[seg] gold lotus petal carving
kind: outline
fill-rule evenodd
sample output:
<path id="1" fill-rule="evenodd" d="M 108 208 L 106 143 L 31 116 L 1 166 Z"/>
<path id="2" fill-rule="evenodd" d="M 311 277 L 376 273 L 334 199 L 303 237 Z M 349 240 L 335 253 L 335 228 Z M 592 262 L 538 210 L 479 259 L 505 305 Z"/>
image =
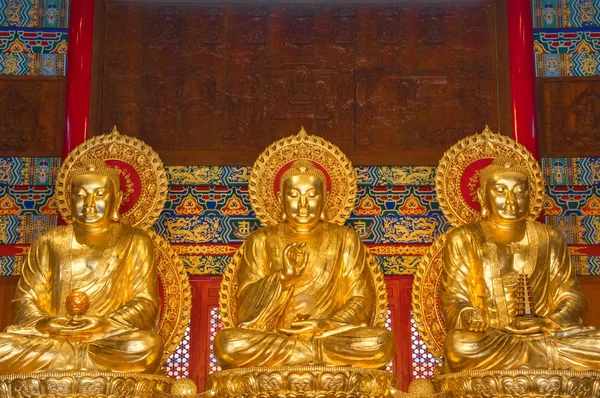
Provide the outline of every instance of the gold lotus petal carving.
<path id="1" fill-rule="evenodd" d="M 396 384 L 395 376 L 391 373 L 386 371 L 348 367 L 306 366 L 284 366 L 280 367 L 268 367 L 242 368 L 222 371 L 214 373 L 209 377 L 208 385 L 210 394 L 217 398 L 222 398 L 242 395 L 247 398 L 318 397 L 329 397 L 344 398 L 349 397 L 376 398 L 389 398 L 393 397 L 392 388 Z"/>
<path id="2" fill-rule="evenodd" d="M 436 377 L 433 382 L 437 392 L 451 392 L 456 396 L 475 398 L 484 398 L 501 397 L 505 398 L 538 397 L 568 398 L 583 397 L 597 397 L 600 393 L 600 372 L 590 371 L 550 370 L 540 369 L 515 369 L 511 370 L 485 371 L 471 371 L 441 375 Z"/>

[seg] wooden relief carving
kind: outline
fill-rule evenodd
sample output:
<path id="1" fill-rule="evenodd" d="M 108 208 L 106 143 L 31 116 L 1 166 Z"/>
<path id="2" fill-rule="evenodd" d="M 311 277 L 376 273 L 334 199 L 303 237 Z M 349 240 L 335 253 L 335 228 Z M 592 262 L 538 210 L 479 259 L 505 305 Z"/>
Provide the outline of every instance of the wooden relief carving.
<path id="1" fill-rule="evenodd" d="M 561 79 L 552 80 L 544 79 L 540 81 L 538 95 L 540 104 L 539 108 L 540 120 L 541 155 L 547 157 L 591 157 L 600 156 L 600 78 Z"/>
<path id="2" fill-rule="evenodd" d="M 362 5 L 352 4 L 208 4 L 108 1 L 104 3 L 102 33 L 105 37 L 102 51 L 103 78 L 96 95 L 99 105 L 95 110 L 98 123 L 92 126 L 93 134 L 106 133 L 115 123 L 124 133 L 138 136 L 154 147 L 167 164 L 250 164 L 260 151 L 273 140 L 297 131 L 302 125 L 311 133 L 324 136 L 342 148 L 356 164 L 435 164 L 445 149 L 464 136 L 480 130 L 487 124 L 496 131 L 506 132 L 510 129 L 507 100 L 500 101 L 504 68 L 498 66 L 496 56 L 505 34 L 494 31 L 503 18 L 502 2 L 491 1 L 466 3 Z"/>
<path id="3" fill-rule="evenodd" d="M 64 78 L 30 78 L 1 77 L 0 82 L 0 108 L 2 112 L 0 119 L 0 156 L 61 156 L 61 149 L 63 133 L 64 107 Z"/>

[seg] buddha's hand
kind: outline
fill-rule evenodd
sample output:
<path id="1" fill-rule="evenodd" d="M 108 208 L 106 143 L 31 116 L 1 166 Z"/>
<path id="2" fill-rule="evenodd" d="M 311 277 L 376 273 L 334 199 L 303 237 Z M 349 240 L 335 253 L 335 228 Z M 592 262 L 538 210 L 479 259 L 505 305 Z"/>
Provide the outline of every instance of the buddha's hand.
<path id="1" fill-rule="evenodd" d="M 319 336 L 328 331 L 344 326 L 345 324 L 324 319 L 308 319 L 310 320 L 305 320 L 293 322 L 290 324 L 290 328 L 283 328 L 279 329 L 279 332 L 289 335 L 302 335 Z"/>
<path id="2" fill-rule="evenodd" d="M 283 266 L 281 278 L 284 282 L 284 284 L 289 285 L 303 273 L 308 261 L 309 255 L 307 251 L 303 250 L 306 245 L 306 242 L 299 243 L 295 242 L 286 246 L 283 252 Z"/>
<path id="3" fill-rule="evenodd" d="M 465 326 L 468 331 L 475 332 L 484 332 L 488 327 L 479 311 L 475 309 L 467 309 L 460 314 L 461 320 Z"/>
<path id="4" fill-rule="evenodd" d="M 64 337 L 70 337 L 82 334 L 94 334 L 104 331 L 109 328 L 110 324 L 105 317 L 91 316 L 82 316 L 76 319 L 73 319 L 65 317 L 55 317 L 43 318 L 36 323 L 36 329 L 44 333 L 47 333 L 51 335 L 58 335 Z"/>
<path id="5" fill-rule="evenodd" d="M 548 332 L 554 328 L 554 323 L 549 319 L 545 317 L 517 317 L 514 321 L 504 327 L 504 330 L 510 333 L 518 335 L 524 335 Z"/>
<path id="6" fill-rule="evenodd" d="M 38 331 L 52 335 L 59 335 L 62 329 L 64 329 L 69 322 L 70 318 L 66 317 L 43 317 L 36 322 L 35 327 Z"/>

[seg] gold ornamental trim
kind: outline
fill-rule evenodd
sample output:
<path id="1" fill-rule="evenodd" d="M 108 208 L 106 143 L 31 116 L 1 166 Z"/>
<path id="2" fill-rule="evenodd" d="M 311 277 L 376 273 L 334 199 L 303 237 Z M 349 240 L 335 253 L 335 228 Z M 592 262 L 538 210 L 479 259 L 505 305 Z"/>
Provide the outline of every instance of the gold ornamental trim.
<path id="1" fill-rule="evenodd" d="M 508 136 L 493 133 L 487 125 L 482 134 L 474 134 L 459 141 L 444 153 L 436 172 L 436 190 L 440 208 L 448 220 L 454 225 L 468 224 L 477 221 L 481 218 L 480 211 L 474 204 L 477 200 L 474 196 L 479 185 L 479 171 L 490 163 L 492 159 L 501 156 L 507 156 L 516 160 L 529 171 L 531 199 L 530 203 L 529 218 L 535 220 L 541 213 L 543 209 L 545 196 L 543 175 L 538 162 L 526 148 Z"/>
<path id="2" fill-rule="evenodd" d="M 70 174 L 73 169 L 80 167 L 83 161 L 90 159 L 102 159 L 110 166 L 119 170 L 121 177 L 121 189 L 125 195 L 121 207 L 121 221 L 126 224 L 148 230 L 157 219 L 164 207 L 168 190 L 168 182 L 166 173 L 158 154 L 149 146 L 139 139 L 120 134 L 115 126 L 110 133 L 94 137 L 77 146 L 64 161 L 58 173 L 56 180 L 56 201 L 59 212 L 67 223 L 72 223 L 71 216 L 70 202 L 71 178 Z"/>
<path id="3" fill-rule="evenodd" d="M 113 397 L 145 397 L 152 396 L 157 393 L 168 392 L 175 380 L 164 376 L 133 373 L 107 372 L 42 372 L 38 373 L 0 375 L 0 396 L 8 398 L 19 397 L 92 397 L 96 398 Z"/>
<path id="4" fill-rule="evenodd" d="M 310 135 L 302 128 L 297 135 L 290 136 L 277 141 L 266 148 L 259 156 L 253 166 L 249 182 L 249 194 L 251 205 L 257 217 L 264 226 L 274 225 L 281 222 L 281 209 L 278 194 L 278 180 L 283 170 L 295 161 L 303 159 L 311 161 L 317 167 L 327 175 L 329 193 L 326 204 L 325 220 L 342 225 L 349 216 L 354 208 L 357 191 L 357 178 L 355 170 L 350 161 L 338 147 L 321 137 Z"/>
<path id="5" fill-rule="evenodd" d="M 242 368 L 222 371 L 214 373 L 209 376 L 208 385 L 209 390 L 215 398 L 237 397 L 254 398 L 311 397 L 327 397 L 344 398 L 348 397 L 375 398 L 387 398 L 392 396 L 396 382 L 394 374 L 386 371 L 351 367 L 305 366 L 279 366 L 277 367 L 262 367 Z"/>
<path id="6" fill-rule="evenodd" d="M 441 313 L 438 290 L 443 267 L 442 258 L 442 251 L 446 243 L 447 233 L 437 237 L 430 247 L 428 252 L 421 260 L 418 265 L 414 278 L 412 292 L 412 306 L 415 323 L 422 339 L 429 351 L 437 360 L 441 361 L 444 350 L 444 344 L 447 333 Z"/>
<path id="7" fill-rule="evenodd" d="M 505 398 L 548 397 L 556 398 L 595 397 L 600 396 L 600 372 L 589 371 L 556 370 L 536 369 L 515 369 L 511 370 L 477 371 L 468 371 L 437 376 L 433 381 L 436 391 L 452 392 L 454 396 L 473 398 L 484 398 L 501 397 Z"/>
<path id="8" fill-rule="evenodd" d="M 425 255 L 428 251 L 430 246 L 428 245 L 410 246 L 412 245 L 367 245 L 370 253 L 376 256 L 407 256 L 412 257 Z"/>
<path id="9" fill-rule="evenodd" d="M 177 254 L 184 256 L 224 256 L 233 255 L 236 251 L 240 245 L 218 244 L 207 244 L 199 243 L 197 244 L 174 244 L 172 245 Z"/>
<path id="10" fill-rule="evenodd" d="M 182 261 L 167 241 L 153 231 L 147 231 L 152 239 L 156 252 L 156 258 L 155 263 L 157 268 L 159 279 L 163 289 L 162 309 L 157 332 L 163 338 L 164 348 L 161 364 L 164 364 L 177 348 L 184 337 L 190 321 L 192 294 L 188 274 Z"/>
<path id="11" fill-rule="evenodd" d="M 222 324 L 224 328 L 231 328 L 237 326 L 237 304 L 238 282 L 238 269 L 243 256 L 244 244 L 241 245 L 224 270 L 219 291 L 219 305 Z M 380 266 L 372 255 L 368 252 L 367 257 L 367 262 L 371 277 L 370 283 L 375 293 L 375 299 L 373 309 L 373 315 L 371 321 L 371 326 L 385 327 L 387 316 L 388 302 L 387 289 L 383 273 Z"/>

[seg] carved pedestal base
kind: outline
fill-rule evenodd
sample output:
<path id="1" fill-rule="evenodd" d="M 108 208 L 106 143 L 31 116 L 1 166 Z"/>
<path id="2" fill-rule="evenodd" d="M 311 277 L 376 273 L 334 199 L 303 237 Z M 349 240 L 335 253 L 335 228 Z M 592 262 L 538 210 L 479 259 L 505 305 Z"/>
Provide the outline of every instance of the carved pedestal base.
<path id="1" fill-rule="evenodd" d="M 0 398 L 25 397 L 38 397 L 42 398 L 59 397 L 93 397 L 97 398 L 106 397 L 128 397 L 153 397 L 156 393 L 169 392 L 171 385 L 175 380 L 164 376 L 129 373 L 89 372 L 49 372 L 47 373 L 22 374 L 0 375 Z"/>
<path id="2" fill-rule="evenodd" d="M 302 366 L 284 366 L 280 367 L 266 367 L 244 368 L 221 371 L 210 375 L 208 386 L 212 394 L 217 398 L 235 397 L 256 398 L 334 397 L 339 398 L 354 397 L 371 398 L 378 398 L 391 397 L 396 381 L 393 374 L 385 371 L 350 367 Z"/>
<path id="3" fill-rule="evenodd" d="M 451 391 L 454 397 L 477 398 L 486 398 L 499 397 L 503 398 L 532 397 L 550 397 L 554 398 L 565 397 L 600 397 L 600 372 L 590 371 L 547 370 L 539 369 L 516 369 L 514 370 L 482 371 L 473 371 L 440 375 L 433 380 L 436 391 Z"/>

